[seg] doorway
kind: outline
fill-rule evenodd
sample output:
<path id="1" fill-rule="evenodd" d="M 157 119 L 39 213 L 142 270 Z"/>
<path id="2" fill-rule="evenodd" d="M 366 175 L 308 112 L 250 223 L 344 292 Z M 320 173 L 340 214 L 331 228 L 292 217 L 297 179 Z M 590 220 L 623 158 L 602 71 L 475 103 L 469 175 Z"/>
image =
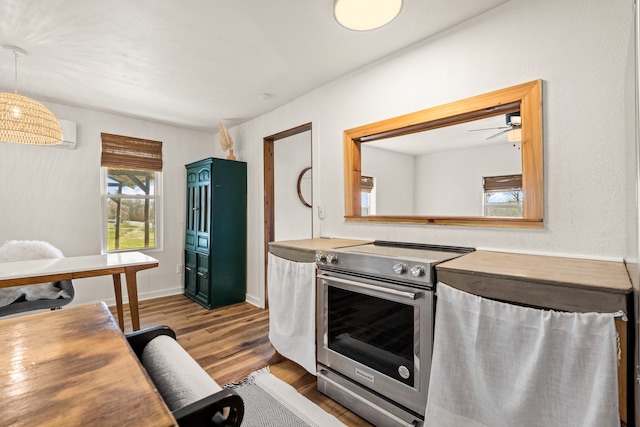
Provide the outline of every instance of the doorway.
<path id="1" fill-rule="evenodd" d="M 287 138 L 309 132 L 309 138 L 296 138 L 294 142 L 283 142 L 283 146 L 290 143 L 301 144 L 309 144 L 309 153 L 311 153 L 311 138 L 312 124 L 308 123 L 264 138 L 263 156 L 264 162 L 264 247 L 265 285 L 265 308 L 268 308 L 267 269 L 269 248 L 268 243 L 276 240 L 276 173 L 275 169 L 277 164 L 276 157 L 276 142 L 281 141 Z M 296 179 L 303 170 L 292 169 L 296 175 Z M 313 236 L 312 219 L 311 221 L 311 228 L 309 238 Z M 309 215 L 312 218 L 312 208 L 304 207 L 310 210 Z M 309 167 L 312 163 L 312 158 L 309 154 Z M 296 182 L 292 183 L 295 189 Z M 296 202 L 302 204 L 302 201 Z"/>

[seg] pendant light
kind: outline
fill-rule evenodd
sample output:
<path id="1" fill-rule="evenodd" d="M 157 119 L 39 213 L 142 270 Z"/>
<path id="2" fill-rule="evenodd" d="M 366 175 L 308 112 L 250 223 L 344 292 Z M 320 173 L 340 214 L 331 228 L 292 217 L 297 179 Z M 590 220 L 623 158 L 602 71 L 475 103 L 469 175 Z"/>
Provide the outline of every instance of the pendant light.
<path id="1" fill-rule="evenodd" d="M 403 0 L 334 0 L 334 17 L 339 24 L 348 29 L 358 31 L 365 31 L 377 29 L 386 25 L 395 19 L 401 11 L 403 4 Z"/>
<path id="2" fill-rule="evenodd" d="M 13 51 L 15 58 L 15 86 L 14 93 L 0 92 L 0 141 L 27 144 L 52 145 L 62 143 L 62 130 L 59 122 L 53 113 L 42 104 L 30 98 L 18 94 L 17 87 L 17 65 L 18 53 L 26 55 L 26 51 L 16 46 L 4 45 L 4 49 Z"/>

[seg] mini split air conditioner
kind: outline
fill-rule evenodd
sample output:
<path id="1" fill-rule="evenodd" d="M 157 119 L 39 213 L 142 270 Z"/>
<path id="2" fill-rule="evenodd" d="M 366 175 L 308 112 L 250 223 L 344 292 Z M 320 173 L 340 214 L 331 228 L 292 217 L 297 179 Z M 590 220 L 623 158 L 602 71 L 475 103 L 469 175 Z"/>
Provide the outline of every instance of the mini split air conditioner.
<path id="1" fill-rule="evenodd" d="M 70 149 L 75 149 L 77 144 L 77 123 L 72 121 L 64 120 L 59 120 L 62 129 L 63 139 L 61 144 L 51 145 L 53 147 L 62 147 Z"/>

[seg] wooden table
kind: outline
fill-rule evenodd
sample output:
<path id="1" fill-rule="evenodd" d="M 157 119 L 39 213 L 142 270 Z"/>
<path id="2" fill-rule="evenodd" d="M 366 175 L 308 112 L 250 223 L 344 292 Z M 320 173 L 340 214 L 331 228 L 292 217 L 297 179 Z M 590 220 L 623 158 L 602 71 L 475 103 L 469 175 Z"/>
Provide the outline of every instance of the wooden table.
<path id="1" fill-rule="evenodd" d="M 160 427 L 178 425 L 137 359 L 104 303 L 97 303 L 72 307 L 59 310 L 0 320 L 0 379 L 1 425 L 14 426 L 147 426 Z"/>
<path id="2" fill-rule="evenodd" d="M 133 330 L 140 330 L 137 284 L 136 275 L 138 271 L 159 266 L 157 260 L 138 251 L 109 254 L 23 261 L 0 263 L 0 287 L 7 287 L 63 280 L 68 280 L 108 275 L 112 275 L 113 279 L 119 326 L 124 331 L 124 317 L 122 295 L 121 274 L 125 274 L 132 325 Z"/>

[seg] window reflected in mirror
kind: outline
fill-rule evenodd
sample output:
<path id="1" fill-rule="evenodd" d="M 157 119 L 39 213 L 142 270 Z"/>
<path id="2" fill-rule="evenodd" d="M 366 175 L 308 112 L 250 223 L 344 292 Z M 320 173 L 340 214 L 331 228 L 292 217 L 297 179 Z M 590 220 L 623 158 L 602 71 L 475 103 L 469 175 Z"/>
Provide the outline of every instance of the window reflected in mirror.
<path id="1" fill-rule="evenodd" d="M 362 215 L 376 215 L 376 199 L 375 194 L 376 192 L 374 178 L 370 176 L 361 176 L 361 209 Z"/>
<path id="2" fill-rule="evenodd" d="M 484 216 L 489 217 L 511 217 L 522 218 L 522 202 L 523 198 L 522 183 L 522 174 L 517 175 L 499 176 L 485 177 L 483 180 L 484 196 L 483 200 L 484 210 Z"/>

